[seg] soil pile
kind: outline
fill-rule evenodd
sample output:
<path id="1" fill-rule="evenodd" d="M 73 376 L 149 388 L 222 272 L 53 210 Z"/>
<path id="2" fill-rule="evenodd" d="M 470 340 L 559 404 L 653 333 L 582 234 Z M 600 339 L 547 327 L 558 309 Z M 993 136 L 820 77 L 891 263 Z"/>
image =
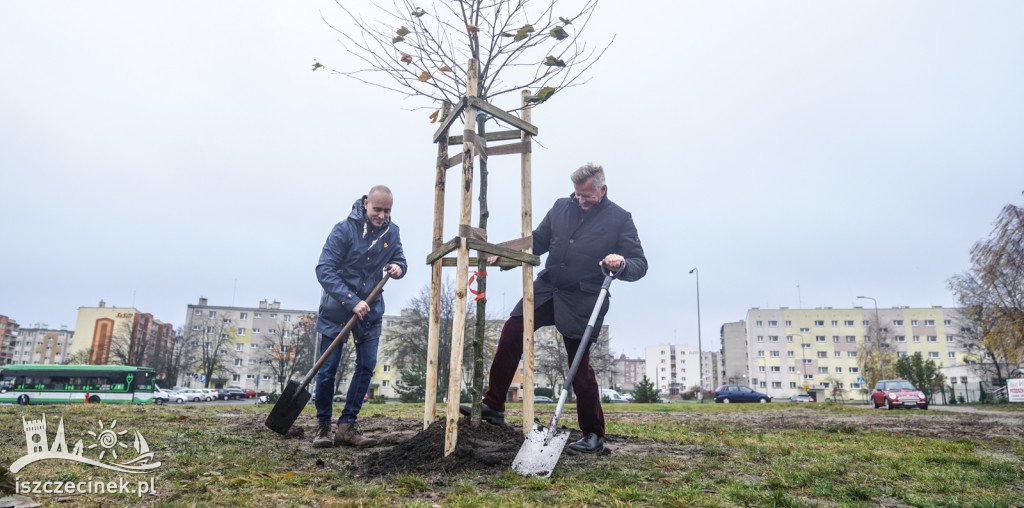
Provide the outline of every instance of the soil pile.
<path id="1" fill-rule="evenodd" d="M 449 456 L 444 457 L 445 435 L 445 421 L 440 419 L 432 423 L 429 427 L 383 451 L 372 453 L 358 460 L 356 466 L 361 476 L 376 477 L 399 473 L 452 473 L 468 470 L 491 472 L 509 469 L 524 440 L 521 429 L 484 423 L 474 428 L 466 417 L 459 420 L 457 446 Z"/>

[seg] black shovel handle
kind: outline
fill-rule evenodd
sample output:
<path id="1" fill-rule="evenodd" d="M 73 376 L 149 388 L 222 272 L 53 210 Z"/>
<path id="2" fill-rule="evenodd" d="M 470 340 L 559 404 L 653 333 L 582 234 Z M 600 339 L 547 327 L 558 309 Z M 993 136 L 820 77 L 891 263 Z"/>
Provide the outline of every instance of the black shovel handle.
<path id="1" fill-rule="evenodd" d="M 319 370 L 328 357 L 338 348 L 354 327 L 360 316 L 354 314 L 353 315 L 322 355 L 318 359 L 312 368 L 302 380 L 297 393 L 306 387 Z M 384 285 L 390 278 L 390 274 L 386 272 L 380 282 L 376 285 L 368 296 L 364 301 L 370 305 L 380 293 Z"/>

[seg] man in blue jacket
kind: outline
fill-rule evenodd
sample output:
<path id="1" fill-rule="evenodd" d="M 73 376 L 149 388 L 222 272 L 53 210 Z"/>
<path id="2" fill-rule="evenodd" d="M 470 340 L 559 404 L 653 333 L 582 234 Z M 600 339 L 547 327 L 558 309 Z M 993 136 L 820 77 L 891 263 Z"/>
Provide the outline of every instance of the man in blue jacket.
<path id="1" fill-rule="evenodd" d="M 342 352 L 341 346 L 326 359 L 318 373 L 315 399 L 318 427 L 312 446 L 320 448 L 341 445 L 364 447 L 376 445 L 377 440 L 362 435 L 356 427 L 356 419 L 363 403 L 376 365 L 378 345 L 385 308 L 382 294 L 369 304 L 363 300 L 383 277 L 384 269 L 393 278 L 401 278 L 407 269 L 398 226 L 390 221 L 393 197 L 387 186 L 377 185 L 355 202 L 347 219 L 335 225 L 324 246 L 316 270 L 317 278 L 323 289 L 316 328 L 321 335 L 319 352 L 321 356 L 353 315 L 359 318 L 352 331 L 356 353 L 356 363 L 336 432 L 331 429 L 335 380 Z"/>
<path id="2" fill-rule="evenodd" d="M 558 199 L 533 233 L 533 253 L 537 255 L 548 253 L 544 268 L 534 281 L 535 329 L 552 325 L 563 335 L 569 366 L 574 358 L 597 300 L 604 277 L 600 264 L 617 273 L 618 280 L 637 281 L 646 274 L 648 266 L 631 214 L 608 199 L 604 171 L 600 166 L 586 164 L 571 174 L 575 191 L 570 197 Z M 521 299 L 503 327 L 489 376 L 489 384 L 483 399 L 482 418 L 492 423 L 503 424 L 506 395 L 521 358 L 523 326 Z M 596 453 L 603 450 L 605 426 L 596 376 L 590 363 L 588 347 L 572 384 L 577 400 L 578 421 L 584 437 L 568 446 L 581 453 Z M 610 304 L 605 300 L 593 330 L 600 330 Z M 497 257 L 487 260 L 493 264 Z"/>

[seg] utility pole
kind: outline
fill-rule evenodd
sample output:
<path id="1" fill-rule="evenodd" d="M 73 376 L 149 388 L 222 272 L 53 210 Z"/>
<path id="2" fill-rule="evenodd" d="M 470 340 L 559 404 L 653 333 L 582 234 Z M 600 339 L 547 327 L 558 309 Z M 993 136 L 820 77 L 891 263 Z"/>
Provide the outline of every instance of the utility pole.
<path id="1" fill-rule="evenodd" d="M 886 379 L 884 367 L 884 360 L 882 352 L 882 347 L 880 339 L 880 331 L 881 325 L 878 312 L 877 301 L 875 298 L 867 296 L 857 296 L 858 299 L 871 299 L 874 303 L 874 307 L 876 322 L 875 328 L 876 342 L 879 356 L 881 379 Z"/>
<path id="2" fill-rule="evenodd" d="M 699 403 L 702 403 L 704 398 L 703 389 L 703 370 L 702 366 L 703 362 L 703 358 L 701 342 L 700 306 L 699 301 L 699 272 L 696 266 L 688 273 L 695 274 L 696 278 L 697 311 L 698 325 L 698 353 L 699 375 L 698 386 L 699 390 L 698 397 Z"/>

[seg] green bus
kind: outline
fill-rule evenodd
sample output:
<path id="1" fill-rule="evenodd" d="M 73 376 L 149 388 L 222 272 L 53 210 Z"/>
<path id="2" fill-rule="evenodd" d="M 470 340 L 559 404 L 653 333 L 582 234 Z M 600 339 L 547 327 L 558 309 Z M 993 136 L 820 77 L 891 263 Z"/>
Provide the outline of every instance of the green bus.
<path id="1" fill-rule="evenodd" d="M 153 402 L 156 373 L 153 368 L 113 365 L 6 365 L 0 371 L 0 403 L 32 404 L 75 403 L 124 403 L 147 404 Z"/>

